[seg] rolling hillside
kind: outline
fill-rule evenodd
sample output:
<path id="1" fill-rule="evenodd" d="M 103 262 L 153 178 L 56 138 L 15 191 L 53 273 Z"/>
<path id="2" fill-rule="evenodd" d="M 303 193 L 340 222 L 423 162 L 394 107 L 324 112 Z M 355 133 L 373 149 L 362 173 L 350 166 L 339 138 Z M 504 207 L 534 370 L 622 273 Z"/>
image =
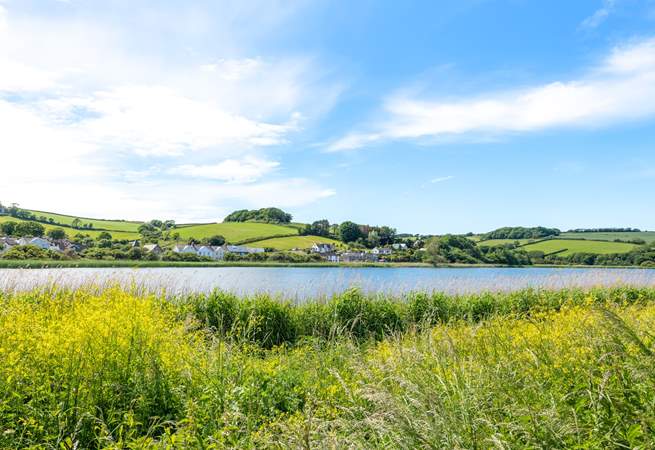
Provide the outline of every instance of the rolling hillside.
<path id="1" fill-rule="evenodd" d="M 43 216 L 49 219 L 51 218 L 58 223 L 68 225 L 70 226 L 75 219 L 78 218 L 85 224 L 89 223 L 93 224 L 93 228 L 102 230 L 113 231 L 137 232 L 137 230 L 141 222 L 131 221 L 97 219 L 59 214 L 34 210 L 26 210 L 38 217 Z"/>
<path id="2" fill-rule="evenodd" d="M 562 233 L 560 236 L 565 238 L 594 240 L 613 241 L 617 239 L 626 241 L 634 239 L 641 239 L 648 243 L 655 241 L 655 231 L 644 231 L 640 232 L 600 232 Z"/>
<path id="3" fill-rule="evenodd" d="M 190 238 L 201 239 L 216 235 L 223 235 L 229 243 L 240 243 L 277 237 L 292 236 L 297 236 L 299 228 L 304 225 L 295 223 L 288 226 L 262 223 L 246 222 L 229 222 L 225 223 L 181 224 L 174 230 L 180 234 L 180 240 L 184 241 Z M 55 228 L 63 228 L 70 237 L 78 233 L 88 234 L 95 238 L 103 231 L 108 231 L 115 239 L 138 239 L 141 235 L 136 231 L 141 223 L 133 221 L 109 220 L 79 217 L 84 224 L 93 223 L 93 229 L 75 229 L 70 226 L 77 216 L 66 215 L 35 210 L 26 210 L 38 217 L 52 218 L 58 224 L 50 224 L 39 222 L 48 230 Z M 21 221 L 21 219 L 7 216 L 0 216 L 0 222 L 11 221 Z"/>
<path id="4" fill-rule="evenodd" d="M 302 249 L 307 249 L 311 247 L 313 243 L 326 243 L 336 245 L 342 244 L 340 242 L 329 238 L 317 236 L 290 236 L 292 237 L 274 238 L 253 242 L 249 245 L 256 247 L 273 248 L 277 250 L 290 250 L 295 248 Z"/>
<path id="5" fill-rule="evenodd" d="M 71 237 L 78 233 L 88 234 L 95 239 L 103 230 L 87 230 L 75 229 L 66 225 L 54 225 L 41 223 L 47 231 L 54 228 L 60 228 L 64 229 L 68 236 Z M 137 239 L 140 237 L 138 233 L 134 231 L 107 230 L 115 239 Z M 0 223 L 11 221 L 18 222 L 23 222 L 23 220 L 8 216 L 0 216 Z"/>
<path id="6" fill-rule="evenodd" d="M 200 224 L 194 225 L 180 225 L 175 229 L 183 240 L 191 238 L 200 239 L 217 235 L 223 235 L 229 243 L 237 243 L 249 240 L 260 240 L 272 237 L 283 236 L 297 235 L 299 230 L 295 227 L 263 223 L 245 222 L 228 222 L 226 223 Z"/>
<path id="7" fill-rule="evenodd" d="M 524 245 L 521 248 L 527 251 L 542 251 L 547 255 L 555 253 L 564 256 L 570 255 L 576 253 L 591 253 L 600 254 L 625 253 L 635 248 L 635 244 L 611 242 L 607 241 L 576 240 L 568 239 L 551 239 L 531 244 Z"/>

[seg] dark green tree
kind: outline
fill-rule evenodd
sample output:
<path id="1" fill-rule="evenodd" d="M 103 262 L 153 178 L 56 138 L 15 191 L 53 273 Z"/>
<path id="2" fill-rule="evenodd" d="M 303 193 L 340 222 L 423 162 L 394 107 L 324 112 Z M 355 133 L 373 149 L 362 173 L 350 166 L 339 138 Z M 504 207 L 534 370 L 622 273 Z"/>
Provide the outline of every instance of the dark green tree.
<path id="1" fill-rule="evenodd" d="M 342 242 L 346 243 L 353 242 L 362 237 L 361 231 L 359 225 L 353 222 L 349 221 L 345 221 L 339 225 L 339 237 Z"/>

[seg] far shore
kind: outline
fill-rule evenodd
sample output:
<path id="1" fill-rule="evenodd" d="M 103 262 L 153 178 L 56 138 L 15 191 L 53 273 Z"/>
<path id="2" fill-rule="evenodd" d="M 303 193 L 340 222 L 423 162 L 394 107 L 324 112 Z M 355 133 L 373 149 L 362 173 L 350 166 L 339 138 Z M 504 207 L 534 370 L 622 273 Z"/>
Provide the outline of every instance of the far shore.
<path id="1" fill-rule="evenodd" d="M 578 265 L 558 265 L 540 264 L 521 266 L 513 266 L 486 264 L 459 264 L 455 263 L 435 265 L 415 262 L 411 263 L 332 263 L 328 262 L 318 263 L 255 262 L 249 261 L 211 262 L 152 261 L 130 260 L 98 260 L 79 259 L 75 260 L 0 260 L 0 269 L 46 269 L 69 268 L 194 268 L 249 267 L 284 267 L 317 268 L 331 267 L 352 268 L 494 268 L 585 268 L 608 269 L 614 268 L 631 269 L 647 269 L 647 267 L 633 266 L 600 266 Z"/>

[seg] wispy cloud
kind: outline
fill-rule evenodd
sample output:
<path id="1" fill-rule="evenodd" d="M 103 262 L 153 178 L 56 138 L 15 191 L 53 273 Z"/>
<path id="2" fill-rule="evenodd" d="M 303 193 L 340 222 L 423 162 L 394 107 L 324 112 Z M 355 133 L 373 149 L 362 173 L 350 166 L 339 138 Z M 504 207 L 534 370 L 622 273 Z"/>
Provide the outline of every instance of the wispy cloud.
<path id="1" fill-rule="evenodd" d="M 586 29 L 590 29 L 595 28 L 602 24 L 614 10 L 616 5 L 616 0 L 603 0 L 603 4 L 601 8 L 597 9 L 592 15 L 586 18 L 581 22 L 580 27 Z"/>
<path id="2" fill-rule="evenodd" d="M 426 100 L 424 95 L 420 98 L 403 94 L 392 95 L 384 103 L 385 118 L 364 131 L 354 131 L 333 142 L 327 147 L 328 151 L 346 151 L 377 144 L 384 141 L 413 139 L 481 138 L 511 133 L 523 133 L 557 127 L 584 127 L 605 125 L 617 122 L 648 117 L 655 115 L 655 37 L 616 47 L 600 64 L 587 70 L 586 74 L 579 78 L 566 81 L 555 81 L 546 85 L 496 92 L 491 92 L 453 100 Z"/>
<path id="3" fill-rule="evenodd" d="M 436 184 L 444 182 L 451 180 L 455 178 L 455 176 L 451 175 L 447 175 L 449 176 L 442 176 L 433 178 L 429 180 L 421 185 L 421 188 L 426 188 L 430 185 L 432 184 Z"/>
<path id="4" fill-rule="evenodd" d="M 266 160 L 254 157 L 246 157 L 242 160 L 232 159 L 228 159 L 215 164 L 201 165 L 182 165 L 171 168 L 168 172 L 172 174 L 187 177 L 204 178 L 225 181 L 231 183 L 248 183 L 256 181 L 272 171 L 281 164 L 279 162 Z"/>
<path id="5" fill-rule="evenodd" d="M 448 176 L 437 177 L 430 180 L 429 183 L 433 184 L 442 182 L 450 180 L 455 178 L 454 176 L 450 175 Z"/>

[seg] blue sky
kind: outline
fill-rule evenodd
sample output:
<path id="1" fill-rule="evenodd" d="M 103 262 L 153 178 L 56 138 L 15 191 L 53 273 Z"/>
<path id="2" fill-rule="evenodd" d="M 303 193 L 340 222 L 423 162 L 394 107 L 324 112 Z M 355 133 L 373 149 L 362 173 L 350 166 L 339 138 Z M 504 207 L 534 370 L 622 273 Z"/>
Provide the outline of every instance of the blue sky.
<path id="1" fill-rule="evenodd" d="M 268 1 L 0 0 L 0 200 L 33 208 L 85 216 L 138 219 L 171 218 L 181 221 L 217 221 L 234 209 L 278 206 L 293 213 L 298 221 L 321 219 L 392 225 L 402 232 L 429 233 L 484 231 L 507 225 L 543 225 L 563 228 L 621 226 L 655 229 L 655 0 L 502 1 Z"/>

